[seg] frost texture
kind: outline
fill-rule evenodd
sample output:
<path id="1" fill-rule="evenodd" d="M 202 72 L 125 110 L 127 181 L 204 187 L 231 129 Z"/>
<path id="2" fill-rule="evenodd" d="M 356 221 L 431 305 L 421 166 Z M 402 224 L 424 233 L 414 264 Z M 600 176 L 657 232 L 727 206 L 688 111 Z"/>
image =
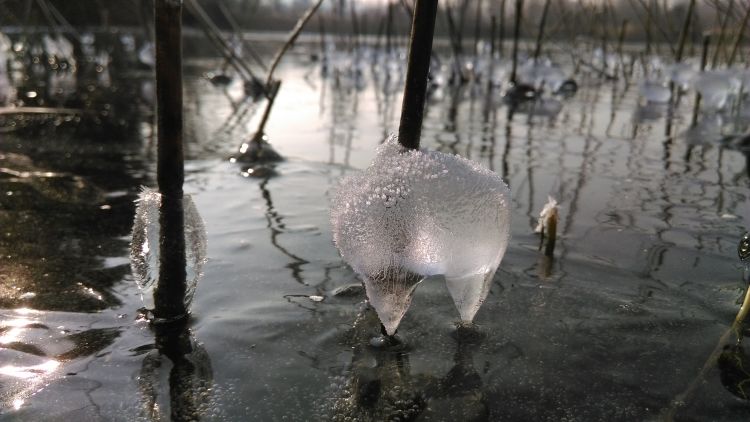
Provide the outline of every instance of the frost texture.
<path id="1" fill-rule="evenodd" d="M 463 321 L 470 322 L 487 296 L 493 276 L 505 252 L 509 236 L 509 189 L 497 174 L 458 156 L 429 151 L 405 151 L 392 137 L 380 147 L 372 164 L 364 172 L 344 178 L 337 187 L 332 197 L 331 214 L 334 240 L 344 260 L 363 277 L 368 297 L 389 334 L 393 334 L 410 303 L 413 292 L 419 282 L 429 276 L 442 275 Z"/>
<path id="2" fill-rule="evenodd" d="M 159 214 L 159 209 L 161 202 L 161 194 L 154 190 L 144 187 L 138 197 L 132 234 L 131 250 L 130 255 L 132 272 L 139 288 L 144 292 L 152 290 L 158 279 L 160 262 L 159 257 L 159 239 L 160 235 Z M 192 200 L 188 194 L 183 199 L 184 224 L 185 228 L 186 262 L 187 285 L 184 303 L 189 308 L 193 298 L 198 282 L 202 275 L 202 268 L 206 260 L 206 248 L 207 244 L 205 226 Z"/>

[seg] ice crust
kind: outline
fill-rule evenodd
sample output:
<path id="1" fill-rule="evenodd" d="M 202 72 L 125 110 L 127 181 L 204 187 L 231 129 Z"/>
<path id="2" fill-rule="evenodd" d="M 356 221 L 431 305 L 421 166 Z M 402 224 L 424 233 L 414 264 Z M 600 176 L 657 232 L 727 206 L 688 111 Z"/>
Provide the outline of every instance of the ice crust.
<path id="1" fill-rule="evenodd" d="M 332 194 L 331 215 L 334 241 L 343 258 L 364 280 L 368 298 L 389 334 L 393 334 L 409 306 L 414 289 L 425 277 L 443 275 L 463 322 L 470 322 L 486 298 L 495 272 L 505 252 L 509 237 L 510 213 L 509 209 L 510 191 L 499 175 L 459 156 L 424 150 L 405 150 L 399 145 L 395 136 L 391 136 L 379 149 L 371 165 L 363 172 L 343 178 Z"/>
<path id="2" fill-rule="evenodd" d="M 160 263 L 159 256 L 159 240 L 160 236 L 159 211 L 161 200 L 161 194 L 157 191 L 144 187 L 139 195 L 137 202 L 133 228 L 130 255 L 132 272 L 138 286 L 144 293 L 152 290 L 158 279 Z M 206 254 L 207 244 L 205 226 L 190 196 L 186 194 L 183 199 L 184 224 L 187 280 L 186 293 L 183 301 L 186 307 L 190 306 L 199 280 L 202 275 L 202 268 L 206 260 Z"/>

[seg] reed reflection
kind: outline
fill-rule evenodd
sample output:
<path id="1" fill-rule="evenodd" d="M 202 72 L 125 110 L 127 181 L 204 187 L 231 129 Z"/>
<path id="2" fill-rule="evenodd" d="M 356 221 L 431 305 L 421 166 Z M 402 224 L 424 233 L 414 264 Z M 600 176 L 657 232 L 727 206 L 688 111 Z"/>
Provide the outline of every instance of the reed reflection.
<path id="1" fill-rule="evenodd" d="M 205 349 L 194 337 L 189 327 L 189 319 L 182 319 L 171 323 L 154 325 L 155 348 L 144 357 L 139 378 L 139 391 L 142 403 L 141 416 L 153 421 L 169 419 L 176 421 L 200 421 L 210 409 L 212 398 L 213 374 L 210 356 Z M 169 381 L 166 386 L 160 384 L 165 378 Z M 168 376 L 163 376 L 168 370 Z"/>
<path id="2" fill-rule="evenodd" d="M 371 344 L 371 336 L 379 322 L 373 310 L 364 310 L 356 319 L 346 341 L 352 351 L 351 361 L 346 370 L 344 382 L 335 386 L 338 390 L 332 392 L 333 400 L 327 407 L 329 413 L 321 416 L 334 421 L 355 420 L 421 420 L 452 421 L 456 420 L 479 421 L 489 420 L 489 408 L 485 396 L 483 379 L 474 364 L 474 354 L 485 340 L 485 335 L 472 328 L 460 327 L 451 335 L 456 343 L 456 351 L 453 356 L 453 367 L 441 377 L 433 373 L 414 373 L 410 363 L 415 345 L 396 343 L 376 347 Z"/>

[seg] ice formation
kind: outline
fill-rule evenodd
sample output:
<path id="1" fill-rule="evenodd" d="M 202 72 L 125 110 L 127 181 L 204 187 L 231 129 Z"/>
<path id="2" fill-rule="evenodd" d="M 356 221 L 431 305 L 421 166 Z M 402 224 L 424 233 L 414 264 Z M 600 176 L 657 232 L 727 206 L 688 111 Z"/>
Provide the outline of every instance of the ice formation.
<path id="1" fill-rule="evenodd" d="M 681 91 L 686 91 L 690 86 L 697 74 L 694 63 L 686 63 L 676 63 L 669 67 L 668 71 L 669 73 L 670 81 L 674 83 Z"/>
<path id="2" fill-rule="evenodd" d="M 646 80 L 640 84 L 639 91 L 639 95 L 648 103 L 653 103 L 657 104 L 666 103 L 671 99 L 671 92 L 665 81 L 659 80 Z"/>
<path id="3" fill-rule="evenodd" d="M 505 252 L 509 237 L 510 213 L 509 209 L 510 191 L 499 175 L 459 156 L 424 150 L 404 150 L 393 136 L 380 146 L 371 165 L 361 173 L 343 178 L 332 195 L 331 214 L 334 241 L 345 261 L 363 278 L 368 298 L 375 309 L 388 334 L 394 334 L 410 303 L 415 288 L 425 277 L 442 275 L 463 321 L 470 322 L 486 298 L 495 272 Z"/>
<path id="4" fill-rule="evenodd" d="M 566 79 L 565 73 L 558 67 L 547 61 L 537 63 L 533 60 L 530 60 L 519 69 L 518 76 L 520 82 L 532 86 L 538 90 L 544 87 L 548 89 L 552 92 L 557 92 L 562 86 Z"/>
<path id="5" fill-rule="evenodd" d="M 703 72 L 694 79 L 695 88 L 701 95 L 701 107 L 710 111 L 714 111 L 722 109 L 727 103 L 732 86 L 731 79 L 721 72 Z"/>
<path id="6" fill-rule="evenodd" d="M 138 198 L 137 203 L 133 228 L 130 256 L 131 260 L 131 268 L 137 285 L 143 292 L 151 290 L 158 279 L 160 262 L 159 257 L 159 240 L 160 236 L 159 211 L 161 200 L 161 194 L 157 191 L 144 187 Z M 186 256 L 187 286 L 184 301 L 185 306 L 189 308 L 198 282 L 202 274 L 202 268 L 206 260 L 206 233 L 204 224 L 190 196 L 186 194 L 183 199 L 184 224 Z"/>
<path id="7" fill-rule="evenodd" d="M 537 225 L 534 229 L 535 233 L 542 233 L 548 225 L 548 221 L 552 216 L 557 214 L 557 209 L 558 203 L 556 199 L 551 196 L 548 196 L 548 202 L 544 206 L 540 213 Z"/>

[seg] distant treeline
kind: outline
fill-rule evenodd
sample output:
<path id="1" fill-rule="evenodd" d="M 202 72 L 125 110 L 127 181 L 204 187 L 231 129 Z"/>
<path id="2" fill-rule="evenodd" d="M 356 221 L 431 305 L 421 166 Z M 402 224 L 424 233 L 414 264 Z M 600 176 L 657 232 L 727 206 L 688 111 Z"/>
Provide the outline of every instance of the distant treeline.
<path id="1" fill-rule="evenodd" d="M 679 38 L 687 12 L 689 0 L 552 0 L 544 38 L 550 40 L 570 39 L 583 36 L 598 40 L 613 42 L 623 33 L 625 41 L 650 41 L 654 43 L 675 44 Z M 151 21 L 153 0 L 0 0 L 0 26 L 48 26 L 55 18 L 43 9 L 48 3 L 74 27 L 123 26 L 142 26 Z M 408 34 L 410 23 L 409 12 L 414 0 L 325 0 L 316 20 L 312 21 L 306 31 L 316 32 L 322 29 L 328 33 L 384 35 L 387 31 L 398 36 Z M 313 0 L 198 0 L 219 27 L 228 30 L 232 27 L 225 17 L 225 11 L 244 29 L 252 31 L 285 31 L 291 28 Z M 477 37 L 487 38 L 490 33 L 491 15 L 496 17 L 499 37 L 510 38 L 516 0 L 442 0 L 435 32 L 439 36 L 449 35 L 448 14 L 454 22 L 455 31 L 465 42 Z M 689 29 L 689 40 L 697 42 L 705 31 L 717 32 L 724 26 L 727 39 L 732 39 L 742 28 L 742 22 L 750 4 L 747 0 L 698 0 Z M 531 38 L 535 36 L 545 0 L 525 0 L 521 37 Z M 186 26 L 197 26 L 198 22 L 185 10 L 184 21 Z"/>

